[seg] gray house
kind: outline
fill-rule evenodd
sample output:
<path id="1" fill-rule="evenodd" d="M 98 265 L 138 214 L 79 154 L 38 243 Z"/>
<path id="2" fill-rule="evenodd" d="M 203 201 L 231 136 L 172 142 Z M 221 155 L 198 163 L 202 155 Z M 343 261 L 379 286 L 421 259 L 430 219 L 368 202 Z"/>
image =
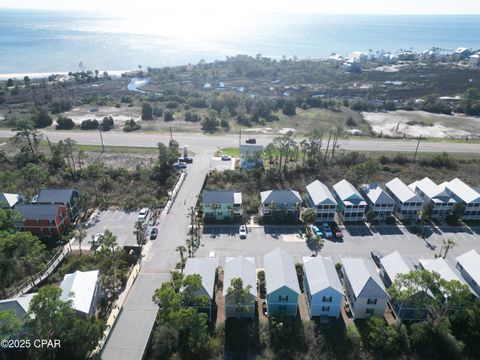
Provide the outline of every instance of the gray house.
<path id="1" fill-rule="evenodd" d="M 395 208 L 395 213 L 397 217 L 401 220 L 412 220 L 418 218 L 419 213 L 422 209 L 423 204 L 423 200 L 412 190 L 403 182 L 398 178 L 396 178 L 385 184 L 386 190 L 390 196 L 394 199 L 396 203 Z"/>
<path id="2" fill-rule="evenodd" d="M 369 317 L 375 315 L 383 317 L 389 300 L 389 296 L 378 274 L 372 261 L 359 258 L 341 258 L 344 287 L 345 287 L 348 299 L 353 315 L 354 319 L 359 319 Z"/>
<path id="3" fill-rule="evenodd" d="M 447 215 L 451 214 L 456 203 L 452 196 L 444 188 L 434 183 L 430 178 L 426 177 L 424 179 L 414 182 L 408 186 L 418 195 L 423 199 L 424 209 L 428 206 L 432 206 L 431 217 L 437 219 L 444 219 Z"/>
<path id="4" fill-rule="evenodd" d="M 442 184 L 447 192 L 449 194 L 459 203 L 465 205 L 465 210 L 462 216 L 462 220 L 480 220 L 480 193 L 478 192 L 458 178 L 456 178 L 449 182 Z"/>
<path id="5" fill-rule="evenodd" d="M 79 215 L 81 209 L 80 200 L 80 194 L 78 190 L 72 189 L 41 189 L 34 202 L 40 204 L 52 204 L 63 205 L 67 207 L 70 219 L 73 220 Z"/>
<path id="6" fill-rule="evenodd" d="M 264 259 L 266 286 L 268 313 L 270 315 L 275 315 L 279 313 L 284 313 L 291 316 L 296 316 L 298 308 L 298 297 L 301 293 L 298 281 L 297 274 L 293 257 L 284 250 L 277 247 L 276 249 L 264 255 Z"/>
<path id="7" fill-rule="evenodd" d="M 271 190 L 267 191 L 261 192 L 261 214 L 267 218 L 294 218 L 298 219 L 300 215 L 300 210 L 302 202 L 302 198 L 298 192 L 293 190 Z"/>
<path id="8" fill-rule="evenodd" d="M 333 222 L 337 211 L 337 202 L 334 196 L 325 184 L 316 179 L 315 181 L 306 186 L 307 194 L 306 203 L 309 208 L 315 210 L 317 216 L 316 221 L 319 222 Z"/>
<path id="9" fill-rule="evenodd" d="M 457 261 L 456 266 L 465 280 L 475 293 L 477 297 L 480 297 L 480 256 L 476 250 L 473 249 L 456 258 Z"/>
<path id="10" fill-rule="evenodd" d="M 212 315 L 215 305 L 215 284 L 217 264 L 217 259 L 213 258 L 188 258 L 185 265 L 184 272 L 184 277 L 197 274 L 201 276 L 202 287 L 199 291 L 197 295 L 201 296 L 203 295 L 207 296 L 209 300 L 209 304 L 207 308 L 198 308 L 199 311 L 204 311 L 208 313 L 211 320 Z"/>
<path id="11" fill-rule="evenodd" d="M 360 191 L 367 202 L 367 211 L 372 211 L 374 215 L 373 220 L 382 221 L 389 217 L 393 216 L 394 206 L 395 208 L 395 202 L 389 194 L 385 191 L 376 183 L 370 184 L 365 184 L 360 187 Z"/>
<path id="12" fill-rule="evenodd" d="M 240 217 L 243 213 L 242 208 L 242 193 L 226 190 L 221 190 L 209 191 L 205 190 L 202 194 L 202 198 L 201 202 L 203 210 L 203 215 L 205 219 L 218 220 L 231 220 L 236 217 Z"/>
<path id="13" fill-rule="evenodd" d="M 242 317 L 247 318 L 253 318 L 255 314 L 255 308 L 257 292 L 256 289 L 256 270 L 254 258 L 247 258 L 242 256 L 238 256 L 234 258 L 227 258 L 224 270 L 223 291 L 223 295 L 225 307 L 225 316 L 238 318 Z M 249 296 L 247 300 L 239 305 L 232 295 L 228 293 L 233 278 L 240 278 L 243 282 L 243 288 L 245 289 L 249 286 Z"/>

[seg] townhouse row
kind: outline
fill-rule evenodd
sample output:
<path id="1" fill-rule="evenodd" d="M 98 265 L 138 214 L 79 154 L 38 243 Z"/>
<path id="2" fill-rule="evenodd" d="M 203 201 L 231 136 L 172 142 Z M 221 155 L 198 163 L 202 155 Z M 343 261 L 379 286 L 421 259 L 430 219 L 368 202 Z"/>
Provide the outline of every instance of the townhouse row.
<path id="1" fill-rule="evenodd" d="M 364 221 L 368 212 L 372 212 L 374 221 L 382 221 L 390 217 L 395 216 L 403 221 L 407 221 L 417 219 L 422 211 L 429 211 L 431 218 L 442 220 L 452 213 L 456 205 L 463 205 L 462 220 L 480 220 L 480 193 L 457 178 L 451 181 L 438 185 L 427 177 L 408 185 L 398 178 L 393 179 L 385 184 L 385 190 L 377 183 L 361 185 L 358 189 L 346 180 L 342 180 L 334 185 L 331 192 L 328 186 L 317 180 L 306 186 L 305 202 L 299 192 L 291 189 L 273 190 L 265 191 L 260 193 L 261 203 L 260 214 L 266 218 L 292 217 L 299 218 L 302 204 L 315 210 L 317 217 L 317 222 L 333 222 L 337 214 L 344 223 Z M 242 216 L 242 193 L 226 190 L 204 190 L 201 202 L 205 219 L 224 220 Z"/>

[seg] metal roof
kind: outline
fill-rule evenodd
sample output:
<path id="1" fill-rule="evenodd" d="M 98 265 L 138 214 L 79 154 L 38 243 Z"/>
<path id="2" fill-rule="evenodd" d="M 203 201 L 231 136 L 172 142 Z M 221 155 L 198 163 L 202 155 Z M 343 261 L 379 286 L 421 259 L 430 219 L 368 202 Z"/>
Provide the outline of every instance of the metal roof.
<path id="1" fill-rule="evenodd" d="M 355 187 L 349 182 L 344 179 L 334 185 L 333 186 L 335 192 L 341 200 L 345 203 L 350 203 L 354 205 L 366 205 L 365 200 Z"/>
<path id="2" fill-rule="evenodd" d="M 292 190 L 270 190 L 268 191 L 261 192 L 261 200 L 262 204 L 269 203 L 273 202 L 277 204 L 284 204 L 282 203 L 290 204 L 301 203 L 302 201 L 300 194 L 296 191 Z"/>
<path id="3" fill-rule="evenodd" d="M 2 207 L 3 203 L 7 204 L 11 209 L 17 203 L 22 201 L 22 197 L 20 195 L 11 193 L 0 193 L 0 207 Z"/>
<path id="4" fill-rule="evenodd" d="M 89 314 L 92 302 L 94 299 L 95 291 L 98 279 L 99 270 L 88 271 L 84 272 L 78 270 L 73 273 L 67 274 L 66 273 L 60 286 L 62 290 L 61 300 L 72 300 L 72 307 L 76 310 L 85 314 Z"/>
<path id="5" fill-rule="evenodd" d="M 371 184 L 367 184 L 361 185 L 361 188 L 365 194 L 372 204 L 376 205 L 379 204 L 390 204 L 394 206 L 395 202 L 388 193 L 381 188 L 377 183 L 373 183 Z"/>
<path id="6" fill-rule="evenodd" d="M 33 293 L 31 294 L 24 294 L 17 297 L 8 299 L 0 300 L 0 311 L 13 310 L 17 317 L 21 317 L 28 313 L 31 300 L 37 293 Z"/>
<path id="7" fill-rule="evenodd" d="M 302 259 L 304 266 L 306 280 L 307 280 L 311 295 L 318 293 L 330 287 L 343 295 L 343 289 L 336 270 L 331 258 L 326 258 L 319 256 L 317 257 L 303 257 Z"/>
<path id="8" fill-rule="evenodd" d="M 306 186 L 307 191 L 315 206 L 322 204 L 333 205 L 338 205 L 333 195 L 326 185 L 318 180 L 315 181 Z"/>
<path id="9" fill-rule="evenodd" d="M 237 193 L 233 191 L 227 190 L 206 190 L 202 192 L 202 204 L 209 204 L 213 203 L 226 204 L 242 204 L 242 193 Z"/>
<path id="10" fill-rule="evenodd" d="M 69 203 L 72 197 L 73 193 L 78 190 L 72 189 L 41 189 L 38 195 L 36 202 L 39 203 L 65 203 L 63 204 Z"/>
<path id="11" fill-rule="evenodd" d="M 457 257 L 456 260 L 475 282 L 480 285 L 480 256 L 476 250 L 473 249 Z"/>
<path id="12" fill-rule="evenodd" d="M 408 202 L 414 202 L 423 203 L 423 200 L 411 189 L 402 181 L 398 177 L 385 184 L 385 185 L 390 191 L 393 194 L 403 203 Z"/>
<path id="13" fill-rule="evenodd" d="M 413 264 L 409 261 L 397 251 L 381 258 L 380 261 L 383 268 L 391 281 L 394 282 L 396 278 L 399 274 L 406 274 L 410 272 L 415 270 Z"/>
<path id="14" fill-rule="evenodd" d="M 430 178 L 426 177 L 421 180 L 414 183 L 410 184 L 410 186 L 414 191 L 418 190 L 423 193 L 431 199 L 435 201 L 436 200 L 447 203 L 450 202 L 455 202 L 449 194 L 445 190 L 445 189 L 435 183 L 430 179 Z"/>
<path id="15" fill-rule="evenodd" d="M 248 257 L 238 256 L 234 258 L 227 258 L 224 270 L 223 292 L 223 296 L 226 296 L 228 288 L 231 286 L 231 280 L 234 278 L 241 278 L 243 282 L 243 288 L 250 286 L 250 294 L 255 297 L 257 296 L 256 283 L 257 283 L 255 262 L 254 258 Z"/>
<path id="16" fill-rule="evenodd" d="M 184 276 L 192 275 L 197 274 L 201 276 L 202 284 L 203 287 L 210 298 L 210 299 L 214 299 L 215 279 L 217 264 L 217 259 L 213 258 L 188 258 L 184 270 Z"/>
<path id="17" fill-rule="evenodd" d="M 425 270 L 438 273 L 443 280 L 449 281 L 456 280 L 462 283 L 464 283 L 460 278 L 448 264 L 445 259 L 441 258 L 433 259 L 419 259 L 420 264 Z"/>
<path id="18" fill-rule="evenodd" d="M 468 204 L 469 203 L 476 202 L 480 203 L 480 194 L 475 190 L 466 184 L 461 180 L 456 178 L 445 184 L 446 188 L 456 195 L 459 198 L 463 201 Z"/>
<path id="19" fill-rule="evenodd" d="M 283 287 L 286 287 L 299 294 L 300 294 L 300 290 L 294 261 L 293 257 L 284 250 L 280 248 L 277 248 L 264 255 L 264 262 L 267 294 L 270 294 Z"/>
<path id="20" fill-rule="evenodd" d="M 388 297 L 386 290 L 377 272 L 373 263 L 369 260 L 365 260 L 361 258 L 342 258 L 341 262 L 343 266 L 344 272 L 351 286 L 354 293 L 357 298 L 364 292 L 364 297 L 379 297 L 383 296 Z"/>
<path id="21" fill-rule="evenodd" d="M 61 207 L 65 207 L 63 205 L 49 204 L 18 204 L 13 208 L 26 220 L 51 220 L 55 219 L 58 212 Z"/>

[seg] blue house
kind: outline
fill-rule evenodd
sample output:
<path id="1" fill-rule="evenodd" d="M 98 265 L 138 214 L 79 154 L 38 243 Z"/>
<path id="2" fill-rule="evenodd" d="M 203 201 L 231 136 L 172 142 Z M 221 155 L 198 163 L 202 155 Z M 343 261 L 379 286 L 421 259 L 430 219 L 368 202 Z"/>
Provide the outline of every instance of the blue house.
<path id="1" fill-rule="evenodd" d="M 266 284 L 267 299 L 268 315 L 275 315 L 281 313 L 291 316 L 296 316 L 298 308 L 298 297 L 301 292 L 299 286 L 295 264 L 293 257 L 284 250 L 279 248 L 276 249 L 264 255 L 264 261 Z"/>

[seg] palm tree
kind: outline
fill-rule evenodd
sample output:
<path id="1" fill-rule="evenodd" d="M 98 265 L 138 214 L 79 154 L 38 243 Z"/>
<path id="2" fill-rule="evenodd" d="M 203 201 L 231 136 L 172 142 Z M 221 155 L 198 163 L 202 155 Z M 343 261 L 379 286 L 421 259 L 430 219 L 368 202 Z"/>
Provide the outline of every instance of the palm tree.
<path id="1" fill-rule="evenodd" d="M 443 258 L 445 259 L 449 250 L 454 246 L 458 245 L 457 244 L 454 240 L 450 239 L 447 239 L 442 241 L 442 249 L 444 249 L 444 253 Z"/>
<path id="2" fill-rule="evenodd" d="M 82 250 L 81 246 L 82 242 L 86 237 L 87 234 L 85 230 L 79 227 L 77 227 L 74 232 L 74 235 L 77 239 L 79 243 L 79 249 L 81 256 L 82 254 Z"/>
<path id="3" fill-rule="evenodd" d="M 144 238 L 143 224 L 142 223 L 140 220 L 137 220 L 135 224 L 135 228 L 134 232 L 133 232 L 136 237 L 137 245 L 141 246 L 140 247 L 140 249 L 142 249 Z"/>
<path id="4" fill-rule="evenodd" d="M 188 250 L 184 247 L 186 246 L 181 245 L 183 246 L 179 246 L 175 249 L 179 252 L 181 259 L 182 264 L 184 261 L 184 252 L 185 252 Z"/>

